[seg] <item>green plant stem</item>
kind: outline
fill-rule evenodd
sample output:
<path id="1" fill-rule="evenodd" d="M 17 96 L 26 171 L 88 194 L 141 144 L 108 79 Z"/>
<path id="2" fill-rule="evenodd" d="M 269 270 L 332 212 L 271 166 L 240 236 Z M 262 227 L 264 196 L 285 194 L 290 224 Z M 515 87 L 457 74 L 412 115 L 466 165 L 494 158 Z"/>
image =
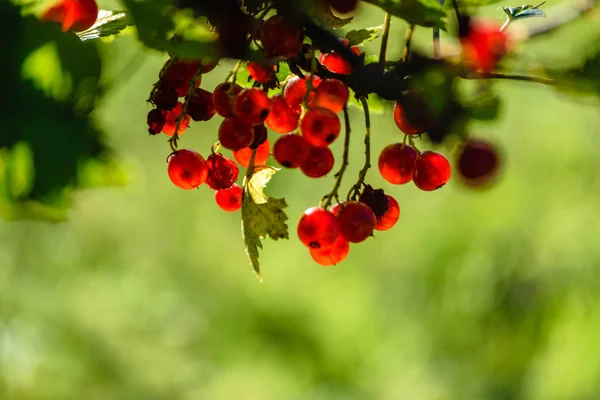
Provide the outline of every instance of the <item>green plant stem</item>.
<path id="1" fill-rule="evenodd" d="M 511 18 L 507 18 L 506 20 L 499 30 L 501 32 L 502 32 L 509 26 L 512 21 L 512 19 Z"/>
<path id="2" fill-rule="evenodd" d="M 331 192 L 322 198 L 321 206 L 327 209 L 331 205 L 333 198 L 339 203 L 339 197 L 338 192 L 342 182 L 343 176 L 349 163 L 349 150 L 350 134 L 351 130 L 350 126 L 349 115 L 346 105 L 343 109 L 344 113 L 345 129 L 344 150 L 343 153 L 342 165 L 339 170 L 335 175 L 336 179 L 334 186 Z"/>
<path id="3" fill-rule="evenodd" d="M 365 178 L 368 171 L 371 167 L 371 157 L 370 134 L 370 128 L 371 124 L 370 119 L 370 114 L 368 106 L 368 100 L 364 97 L 360 97 L 359 100 L 361 103 L 363 108 L 365 119 L 365 136 L 364 140 L 365 148 L 365 163 L 362 169 L 360 170 L 359 175 L 357 182 L 350 190 L 348 194 L 347 198 L 354 200 L 358 195 L 360 191 L 361 187 L 364 183 Z"/>
<path id="4" fill-rule="evenodd" d="M 541 77 L 509 74 L 494 72 L 473 72 L 461 76 L 462 78 L 467 79 L 497 79 L 512 80 L 532 82 L 544 84 L 549 85 L 553 85 L 556 83 L 553 79 Z"/>
<path id="5" fill-rule="evenodd" d="M 308 103 L 309 95 L 314 89 L 313 80 L 317 67 L 317 60 L 315 57 L 315 51 L 313 47 L 311 51 L 310 69 L 310 73 L 309 78 L 306 82 L 306 91 L 303 99 L 304 111 L 309 109 Z"/>
<path id="6" fill-rule="evenodd" d="M 192 95 L 196 87 L 197 81 L 201 78 L 202 72 L 202 65 L 198 70 L 194 77 L 189 81 L 190 87 L 184 99 L 181 112 L 179 116 L 177 117 L 175 131 L 172 137 L 168 141 L 172 151 L 174 152 L 177 150 L 178 144 L 180 127 L 182 120 L 186 117 L 188 105 Z"/>
<path id="7" fill-rule="evenodd" d="M 234 83 L 235 83 L 237 79 L 237 75 L 243 63 L 243 60 L 238 60 L 234 67 L 230 72 L 225 80 L 226 82 L 228 81 Z"/>
<path id="8" fill-rule="evenodd" d="M 389 37 L 389 33 L 391 21 L 391 13 L 385 13 L 382 32 L 381 45 L 379 57 L 379 64 L 383 70 L 384 69 L 386 60 L 387 46 Z"/>
<path id="9" fill-rule="evenodd" d="M 411 50 L 411 46 L 412 38 L 414 32 L 415 26 L 414 24 L 410 24 L 406 32 L 405 39 L 405 46 L 403 52 L 402 61 L 403 63 L 407 63 L 409 59 Z"/>

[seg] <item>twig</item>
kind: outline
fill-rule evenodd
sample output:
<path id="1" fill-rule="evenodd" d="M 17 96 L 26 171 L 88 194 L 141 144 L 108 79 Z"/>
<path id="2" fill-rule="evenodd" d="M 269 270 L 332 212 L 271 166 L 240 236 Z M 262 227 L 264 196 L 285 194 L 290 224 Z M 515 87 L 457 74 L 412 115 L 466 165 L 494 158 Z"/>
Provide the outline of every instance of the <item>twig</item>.
<path id="1" fill-rule="evenodd" d="M 322 207 L 327 209 L 331 204 L 333 199 L 339 202 L 338 192 L 341 185 L 342 179 L 347 167 L 349 163 L 349 153 L 350 131 L 351 133 L 349 117 L 347 106 L 344 106 L 343 111 L 344 111 L 345 129 L 344 149 L 343 156 L 342 165 L 339 170 L 335 175 L 336 179 L 334 186 L 331 192 L 323 197 L 322 202 Z"/>
<path id="2" fill-rule="evenodd" d="M 388 40 L 389 38 L 389 33 L 391 21 L 391 13 L 385 13 L 383 25 L 383 28 L 381 41 L 381 45 L 379 57 L 379 64 L 383 70 L 385 66 Z"/>
<path id="3" fill-rule="evenodd" d="M 414 32 L 415 26 L 414 24 L 410 24 L 406 32 L 405 39 L 405 46 L 403 52 L 402 61 L 403 63 L 407 63 L 409 59 L 410 55 L 412 38 Z"/>
<path id="4" fill-rule="evenodd" d="M 364 97 L 360 97 L 359 100 L 361 103 L 363 108 L 365 119 L 365 136 L 364 140 L 365 146 L 365 163 L 363 167 L 359 173 L 359 177 L 357 182 L 350 190 L 347 197 L 349 199 L 355 199 L 358 194 L 359 194 L 361 187 L 364 183 L 365 178 L 368 171 L 371 167 L 371 163 L 370 128 L 370 116 L 367 99 Z"/>
<path id="5" fill-rule="evenodd" d="M 531 76 L 518 75 L 508 74 L 496 72 L 473 72 L 461 76 L 461 78 L 468 79 L 499 79 L 510 80 L 525 81 L 539 83 L 549 85 L 553 85 L 556 83 L 553 79 L 541 77 Z"/>

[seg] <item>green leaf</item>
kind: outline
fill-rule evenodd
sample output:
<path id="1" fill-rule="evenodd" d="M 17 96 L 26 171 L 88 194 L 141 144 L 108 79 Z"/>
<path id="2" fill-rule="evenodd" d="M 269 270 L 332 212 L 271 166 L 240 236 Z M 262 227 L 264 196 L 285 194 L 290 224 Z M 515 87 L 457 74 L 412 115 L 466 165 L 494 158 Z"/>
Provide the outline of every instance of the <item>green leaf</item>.
<path id="1" fill-rule="evenodd" d="M 340 18 L 334 15 L 329 7 L 326 2 L 316 1 L 314 8 L 314 17 L 318 23 L 322 26 L 326 28 L 341 28 L 352 22 L 354 17 Z"/>
<path id="2" fill-rule="evenodd" d="M 119 34 L 126 28 L 132 25 L 132 21 L 128 16 L 126 12 L 105 10 L 99 10 L 98 18 L 92 27 L 87 30 L 76 33 L 82 41 L 100 38 Z"/>
<path id="3" fill-rule="evenodd" d="M 510 20 L 514 20 L 527 18 L 534 17 L 546 17 L 546 15 L 541 9 L 540 11 L 539 7 L 546 2 L 536 6 L 529 5 L 525 5 L 514 7 L 502 7 L 502 9 L 507 15 Z"/>
<path id="4" fill-rule="evenodd" d="M 405 20 L 410 24 L 428 27 L 434 27 L 446 29 L 446 14 L 440 5 L 437 0 L 363 0 L 372 4 L 395 16 Z"/>
<path id="5" fill-rule="evenodd" d="M 248 191 L 251 196 L 253 200 L 256 204 L 265 204 L 267 201 L 267 197 L 264 193 L 264 189 L 271 178 L 279 169 L 269 166 L 256 167 L 252 176 L 247 185 Z"/>
<path id="6" fill-rule="evenodd" d="M 366 28 L 358 30 L 352 30 L 348 32 L 345 36 L 346 40 L 347 38 L 350 46 L 358 46 L 375 39 L 379 37 L 381 32 L 383 28 L 383 25 L 374 27 Z"/>

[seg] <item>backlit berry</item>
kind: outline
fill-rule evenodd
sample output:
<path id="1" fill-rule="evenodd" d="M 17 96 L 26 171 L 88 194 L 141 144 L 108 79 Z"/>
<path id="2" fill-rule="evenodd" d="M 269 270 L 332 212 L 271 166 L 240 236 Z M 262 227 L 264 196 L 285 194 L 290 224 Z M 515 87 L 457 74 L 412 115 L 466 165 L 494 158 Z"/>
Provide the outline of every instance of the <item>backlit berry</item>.
<path id="1" fill-rule="evenodd" d="M 148 113 L 147 118 L 147 124 L 149 128 L 149 132 L 151 135 L 155 135 L 159 134 L 162 130 L 166 122 L 165 112 L 158 109 L 153 109 Z"/>
<path id="2" fill-rule="evenodd" d="M 280 133 L 288 133 L 297 129 L 299 117 L 289 106 L 280 93 L 271 99 L 271 107 L 270 112 L 266 120 L 266 123 L 269 128 L 275 132 Z"/>
<path id="3" fill-rule="evenodd" d="M 352 73 L 352 68 L 349 62 L 343 57 L 339 53 L 333 52 L 328 53 L 322 53 L 319 58 L 319 62 L 327 69 L 332 72 L 345 75 Z M 358 56 L 360 55 L 360 51 L 357 46 L 352 46 L 351 51 Z M 341 44 L 348 45 L 343 40 Z"/>
<path id="4" fill-rule="evenodd" d="M 228 118 L 234 116 L 233 107 L 235 101 L 235 97 L 244 89 L 236 83 L 220 83 L 215 89 L 213 93 L 213 105 L 217 113 L 223 117 Z M 230 86 L 233 85 L 233 88 Z"/>
<path id="5" fill-rule="evenodd" d="M 257 88 L 249 88 L 241 91 L 236 97 L 234 107 L 234 112 L 237 118 L 250 125 L 254 125 L 263 123 L 269 114 L 270 106 L 270 102 L 265 92 Z"/>
<path id="6" fill-rule="evenodd" d="M 263 65 L 253 62 L 248 62 L 247 67 L 250 77 L 255 81 L 261 83 L 267 83 L 275 78 L 275 65 Z"/>
<path id="7" fill-rule="evenodd" d="M 341 127 L 339 118 L 335 113 L 328 109 L 320 107 L 316 107 L 308 110 L 300 122 L 300 126 L 302 134 L 309 143 L 315 146 L 325 147 L 333 143 L 339 135 Z"/>
<path id="8" fill-rule="evenodd" d="M 413 147 L 400 143 L 396 143 L 386 146 L 382 151 L 378 160 L 378 166 L 380 173 L 385 180 L 393 184 L 404 184 L 411 181 L 413 178 L 413 172 L 417 153 Z"/>
<path id="9" fill-rule="evenodd" d="M 400 208 L 398 202 L 392 197 L 386 194 L 387 202 L 387 209 L 383 215 L 376 217 L 376 223 L 375 230 L 383 231 L 387 230 L 391 228 L 395 225 L 399 218 L 400 214 Z"/>
<path id="10" fill-rule="evenodd" d="M 251 149 L 254 149 L 262 145 L 266 140 L 267 142 L 268 134 L 266 127 L 263 125 L 256 125 L 254 126 L 253 127 L 253 135 L 254 135 L 253 139 L 251 143 L 248 147 Z"/>
<path id="11" fill-rule="evenodd" d="M 468 67 L 474 70 L 480 70 L 484 72 L 491 72 L 495 67 L 498 62 L 507 52 L 508 43 L 506 33 L 500 31 L 498 26 L 495 22 L 473 19 L 469 21 L 468 31 L 465 36 L 461 37 L 461 42 L 463 50 L 463 55 L 465 63 Z"/>
<path id="12" fill-rule="evenodd" d="M 344 239 L 340 235 L 334 244 L 330 247 L 325 248 L 321 249 L 310 249 L 310 254 L 314 261 L 319 264 L 323 266 L 332 266 L 337 264 L 344 260 L 347 256 L 349 252 L 350 248 L 349 242 Z"/>
<path id="13" fill-rule="evenodd" d="M 206 182 L 209 187 L 214 190 L 219 190 L 229 188 L 238 179 L 239 169 L 235 162 L 218 153 L 213 153 L 207 158 L 206 163 L 208 170 Z"/>
<path id="14" fill-rule="evenodd" d="M 361 242 L 367 239 L 372 233 L 376 225 L 376 217 L 370 207 L 363 203 L 355 201 L 349 201 L 341 204 L 337 216 L 341 236 L 346 240 L 353 243 Z"/>
<path id="15" fill-rule="evenodd" d="M 261 166 L 266 164 L 270 155 L 270 144 L 268 140 L 265 140 L 262 144 L 257 147 L 254 162 L 254 166 Z M 246 147 L 239 150 L 233 152 L 234 157 L 239 164 L 246 168 L 250 165 L 251 156 L 252 156 L 253 149 L 249 147 Z"/>
<path id="16" fill-rule="evenodd" d="M 431 112 L 429 106 L 418 92 L 413 90 L 409 90 L 402 93 L 400 101 L 396 102 L 393 111 L 393 117 L 396 124 L 400 130 L 406 134 L 415 135 L 423 133 L 433 124 Z"/>
<path id="17" fill-rule="evenodd" d="M 285 86 L 283 93 L 286 102 L 295 113 L 300 114 L 301 112 L 301 106 L 307 91 L 307 80 L 311 78 L 308 76 L 303 79 L 297 76 L 295 76 L 289 80 Z M 312 83 L 313 88 L 318 88 L 321 82 L 320 78 L 316 76 L 313 76 Z M 308 97 L 308 103 L 312 102 L 315 94 L 311 92 Z"/>
<path id="18" fill-rule="evenodd" d="M 169 157 L 168 164 L 168 174 L 172 182 L 177 186 L 183 189 L 192 189 L 197 187 L 204 183 L 207 177 L 208 171 L 204 158 L 195 151 L 187 149 L 182 149 L 175 152 Z"/>
<path id="19" fill-rule="evenodd" d="M 230 212 L 234 212 L 240 209 L 242 205 L 242 195 L 243 191 L 242 187 L 235 183 L 229 188 L 215 191 L 215 200 L 218 206 L 225 211 Z"/>
<path id="20" fill-rule="evenodd" d="M 69 31 L 78 32 L 86 30 L 92 27 L 97 20 L 99 9 L 95 0 L 62 0 L 41 14 L 40 21 L 50 21 L 62 24 L 62 31 L 65 32 Z"/>
<path id="21" fill-rule="evenodd" d="M 253 131 L 252 127 L 242 122 L 235 117 L 225 119 L 221 124 L 218 133 L 219 140 L 222 146 L 231 150 L 238 150 L 248 146 L 252 143 L 253 137 Z"/>
<path id="22" fill-rule="evenodd" d="M 261 40 L 265 54 L 269 57 L 279 57 L 287 59 L 293 57 L 301 50 L 302 44 L 301 40 L 302 30 L 292 22 L 281 16 L 277 15 L 269 18 L 264 24 L 261 30 Z"/>
<path id="23" fill-rule="evenodd" d="M 212 93 L 200 88 L 195 88 L 188 104 L 187 113 L 194 121 L 207 121 L 211 119 L 215 114 L 215 110 L 213 104 L 212 97 Z"/>
<path id="24" fill-rule="evenodd" d="M 458 171 L 462 181 L 469 186 L 476 187 L 484 186 L 490 183 L 496 176 L 499 169 L 500 161 L 498 153 L 495 147 L 491 144 L 485 141 L 478 139 L 469 139 L 461 146 L 458 153 L 457 162 Z"/>
<path id="25" fill-rule="evenodd" d="M 273 155 L 276 161 L 281 165 L 287 168 L 298 168 L 307 158 L 310 146 L 302 136 L 290 133 L 282 136 L 275 142 L 273 149 Z"/>
<path id="26" fill-rule="evenodd" d="M 152 101 L 156 106 L 159 109 L 166 111 L 170 110 L 177 105 L 178 100 L 178 96 L 177 92 L 174 88 L 164 81 L 157 86 L 157 87 L 152 96 Z"/>
<path id="27" fill-rule="evenodd" d="M 451 175 L 451 168 L 447 159 L 441 154 L 431 151 L 426 151 L 417 156 L 413 172 L 413 181 L 418 188 L 425 191 L 432 191 L 442 187 L 447 183 Z"/>
<path id="28" fill-rule="evenodd" d="M 309 145 L 307 155 L 303 162 L 300 165 L 300 169 L 307 177 L 314 178 L 322 177 L 331 171 L 334 165 L 334 156 L 329 147 L 320 147 Z"/>
<path id="29" fill-rule="evenodd" d="M 180 116 L 182 112 L 182 103 L 178 102 L 176 106 L 172 109 L 166 112 L 165 115 L 166 121 L 163 127 L 162 132 L 169 136 L 173 136 L 177 128 L 177 120 Z M 188 115 L 184 115 L 181 119 L 178 131 L 178 136 L 183 134 L 187 128 L 189 124 L 190 118 Z"/>
<path id="30" fill-rule="evenodd" d="M 336 217 L 328 210 L 318 207 L 314 207 L 306 210 L 300 219 L 297 228 L 297 233 L 299 238 L 304 245 L 312 249 L 324 249 L 333 246 L 336 242 L 339 236 L 339 226 Z"/>
<path id="31" fill-rule="evenodd" d="M 188 92 L 190 88 L 190 82 L 195 76 L 200 66 L 192 62 L 188 62 L 179 60 L 171 64 L 164 74 L 163 79 L 166 82 L 176 90 L 179 97 L 184 97 Z M 195 83 L 195 87 L 199 86 L 201 82 L 201 78 L 199 75 Z"/>
<path id="32" fill-rule="evenodd" d="M 335 79 L 324 79 L 315 92 L 314 100 L 310 103 L 311 107 L 323 107 L 337 113 L 341 111 L 348 100 L 349 96 L 349 90 L 345 84 L 339 80 Z"/>

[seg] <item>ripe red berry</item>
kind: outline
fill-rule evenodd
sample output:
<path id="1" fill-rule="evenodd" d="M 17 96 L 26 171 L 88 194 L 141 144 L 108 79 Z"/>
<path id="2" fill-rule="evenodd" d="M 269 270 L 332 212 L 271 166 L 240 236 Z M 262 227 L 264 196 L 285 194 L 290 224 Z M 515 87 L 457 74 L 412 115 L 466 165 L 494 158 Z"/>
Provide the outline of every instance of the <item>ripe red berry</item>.
<path id="1" fill-rule="evenodd" d="M 265 53 L 267 57 L 280 57 L 285 59 L 293 57 L 301 50 L 302 44 L 301 40 L 302 30 L 292 22 L 281 16 L 275 15 L 266 20 L 261 30 L 261 40 Z"/>
<path id="2" fill-rule="evenodd" d="M 349 13 L 353 11 L 357 8 L 358 4 L 358 0 L 327 0 L 330 7 L 332 8 L 339 13 L 344 14 Z"/>
<path id="3" fill-rule="evenodd" d="M 248 62 L 247 67 L 250 77 L 255 81 L 261 83 L 267 83 L 275 78 L 275 73 L 276 65 L 267 65 L 269 66 L 259 64 L 254 62 Z"/>
<path id="4" fill-rule="evenodd" d="M 218 135 L 221 145 L 226 148 L 232 150 L 238 150 L 242 148 L 247 147 L 252 143 L 253 137 L 253 131 L 252 127 L 242 122 L 234 116 L 230 118 L 226 118 L 221 124 L 219 128 Z"/>
<path id="5" fill-rule="evenodd" d="M 432 125 L 431 114 L 428 104 L 424 100 L 416 91 L 407 91 L 402 94 L 402 100 L 397 102 L 396 101 L 393 112 L 393 117 L 396 124 L 400 130 L 406 134 L 415 135 L 423 133 Z"/>
<path id="6" fill-rule="evenodd" d="M 506 54 L 508 46 L 508 39 L 505 32 L 499 31 L 498 25 L 493 22 L 483 20 L 471 19 L 469 25 L 467 34 L 461 38 L 461 43 L 463 50 L 463 55 L 466 65 L 474 70 L 480 70 L 484 72 L 491 72 L 502 57 Z"/>
<path id="7" fill-rule="evenodd" d="M 332 266 L 337 264 L 344 260 L 347 256 L 349 252 L 350 248 L 349 242 L 339 236 L 335 243 L 330 247 L 322 249 L 310 249 L 310 254 L 314 261 L 323 266 Z"/>
<path id="8" fill-rule="evenodd" d="M 172 109 L 166 112 L 165 113 L 166 122 L 164 124 L 162 132 L 169 136 L 173 136 L 177 127 L 177 120 L 182 112 L 182 103 L 178 102 L 176 106 Z M 180 124 L 178 132 L 178 136 L 182 135 L 189 125 L 190 117 L 186 115 L 182 117 Z"/>
<path id="9" fill-rule="evenodd" d="M 301 112 L 301 106 L 307 91 L 307 80 L 311 78 L 308 76 L 303 79 L 297 76 L 295 76 L 289 80 L 286 84 L 283 92 L 285 101 L 295 113 L 300 114 Z M 313 88 L 317 88 L 319 87 L 322 79 L 317 76 L 313 76 L 312 83 Z M 310 92 L 308 98 L 308 102 L 311 103 L 314 97 L 314 92 Z"/>
<path id="10" fill-rule="evenodd" d="M 165 114 L 166 113 L 158 109 L 153 109 L 148 113 L 147 118 L 147 124 L 149 128 L 149 132 L 151 135 L 155 135 L 159 134 L 162 130 L 166 122 Z"/>
<path id="11" fill-rule="evenodd" d="M 235 101 L 235 97 L 244 89 L 236 83 L 233 84 L 233 88 L 231 88 L 232 83 L 220 83 L 215 89 L 213 93 L 213 105 L 217 113 L 223 117 L 228 118 L 234 116 L 234 111 L 233 105 Z"/>
<path id="12" fill-rule="evenodd" d="M 361 242 L 367 239 L 372 233 L 376 225 L 376 217 L 370 207 L 363 203 L 355 201 L 349 201 L 341 204 L 338 212 L 337 210 L 337 219 L 339 224 L 341 236 L 346 240 L 353 243 Z"/>
<path id="13" fill-rule="evenodd" d="M 399 218 L 400 214 L 400 208 L 398 202 L 392 197 L 386 194 L 387 200 L 387 209 L 382 216 L 377 216 L 375 230 L 384 231 L 389 229 L 395 225 Z"/>
<path id="14" fill-rule="evenodd" d="M 43 12 L 40 18 L 41 21 L 49 21 L 61 23 L 63 32 L 71 31 L 78 32 L 86 30 L 92 27 L 96 21 L 98 16 L 98 7 L 95 0 L 62 0 L 50 8 Z"/>
<path id="15" fill-rule="evenodd" d="M 169 157 L 168 164 L 168 174 L 172 182 L 177 186 L 183 189 L 192 189 L 197 187 L 204 183 L 207 177 L 208 169 L 205 161 L 203 157 L 195 151 L 188 149 L 182 149 L 175 152 Z"/>
<path id="16" fill-rule="evenodd" d="M 387 146 L 383 149 L 379 157 L 378 164 L 379 171 L 384 179 L 390 183 L 395 184 L 404 184 L 411 181 L 413 178 L 413 172 L 417 153 L 413 147 L 399 143 L 395 143 Z"/>
<path id="17" fill-rule="evenodd" d="M 229 188 L 215 191 L 215 200 L 218 206 L 225 211 L 230 212 L 234 212 L 240 209 L 242 205 L 242 195 L 243 191 L 242 187 L 235 183 Z"/>
<path id="18" fill-rule="evenodd" d="M 234 107 L 234 112 L 237 118 L 250 125 L 255 125 L 263 123 L 269 114 L 270 106 L 270 101 L 265 92 L 257 88 L 249 88 L 241 91 L 236 97 Z"/>
<path id="19" fill-rule="evenodd" d="M 307 158 L 310 146 L 302 136 L 290 133 L 282 136 L 275 142 L 273 149 L 273 155 L 276 161 L 281 165 L 287 168 L 298 168 Z"/>
<path id="20" fill-rule="evenodd" d="M 190 88 L 190 82 L 198 72 L 200 65 L 192 62 L 178 60 L 171 64 L 164 74 L 163 79 L 166 82 L 176 90 L 179 97 L 184 97 L 188 92 Z M 195 87 L 199 87 L 201 80 L 199 76 L 195 83 Z M 168 61 L 166 65 L 170 63 Z"/>
<path id="21" fill-rule="evenodd" d="M 253 135 L 254 135 L 253 139 L 251 143 L 248 147 L 251 149 L 254 149 L 258 147 L 264 143 L 268 138 L 268 133 L 266 127 L 263 125 L 256 125 L 254 126 L 253 127 Z"/>
<path id="22" fill-rule="evenodd" d="M 300 169 L 307 177 L 314 178 L 322 177 L 331 171 L 334 165 L 334 156 L 331 150 L 327 147 L 320 147 L 309 145 L 307 155 L 303 162 L 300 165 Z"/>
<path id="23" fill-rule="evenodd" d="M 218 153 L 213 153 L 206 160 L 208 171 L 206 182 L 209 187 L 214 190 L 228 189 L 237 180 L 239 173 L 239 169 L 235 162 Z"/>
<path id="24" fill-rule="evenodd" d="M 303 244 L 312 249 L 324 249 L 333 246 L 336 242 L 339 236 L 339 226 L 336 217 L 328 210 L 318 207 L 314 207 L 306 210 L 300 219 L 297 228 L 297 233 Z"/>
<path id="25" fill-rule="evenodd" d="M 270 144 L 268 140 L 265 140 L 262 144 L 257 147 L 257 152 L 255 156 L 254 162 L 254 166 L 261 166 L 266 164 L 270 155 Z M 250 165 L 251 156 L 252 156 L 253 149 L 249 147 L 246 147 L 233 152 L 234 157 L 239 164 L 246 168 Z"/>
<path id="26" fill-rule="evenodd" d="M 157 87 L 152 96 L 152 101 L 156 106 L 159 109 L 166 111 L 170 110 L 177 105 L 178 99 L 178 95 L 176 90 L 165 81 L 162 81 Z"/>
<path id="27" fill-rule="evenodd" d="M 478 139 L 469 139 L 463 144 L 459 150 L 457 160 L 458 171 L 462 181 L 469 186 L 478 187 L 489 184 L 497 175 L 499 168 L 500 161 L 498 153 L 495 147 L 491 144 L 485 141 Z"/>
<path id="28" fill-rule="evenodd" d="M 339 80 L 330 78 L 323 80 L 315 92 L 314 100 L 310 104 L 311 107 L 322 107 L 330 110 L 335 113 L 337 113 L 341 111 L 348 100 L 349 96 L 349 90 L 345 84 Z"/>
<path id="29" fill-rule="evenodd" d="M 447 183 L 451 175 L 451 167 L 447 159 L 441 154 L 431 151 L 425 151 L 416 157 L 413 173 L 413 181 L 418 188 L 425 191 L 432 191 L 442 187 Z"/>
<path id="30" fill-rule="evenodd" d="M 320 107 L 316 107 L 308 110 L 300 122 L 300 126 L 302 134 L 308 142 L 314 146 L 326 147 L 334 142 L 339 135 L 341 127 L 340 121 L 337 115 L 332 111 L 328 109 Z"/>
<path id="31" fill-rule="evenodd" d="M 335 52 L 331 52 L 329 53 L 322 53 L 319 58 L 319 62 L 326 68 L 331 72 L 346 75 L 352 73 L 352 68 L 349 62 L 344 59 L 341 55 Z M 357 55 L 360 55 L 360 51 L 357 46 L 352 46 L 351 51 Z M 342 40 L 342 45 L 347 46 L 348 42 L 347 40 Z"/>
<path id="32" fill-rule="evenodd" d="M 200 88 L 195 88 L 188 104 L 187 113 L 194 121 L 207 121 L 211 119 L 215 114 L 215 110 L 213 104 L 212 97 L 212 93 Z"/>
<path id="33" fill-rule="evenodd" d="M 299 117 L 289 106 L 280 93 L 271 99 L 271 109 L 266 121 L 268 127 L 275 132 L 280 133 L 288 133 L 297 129 Z"/>

